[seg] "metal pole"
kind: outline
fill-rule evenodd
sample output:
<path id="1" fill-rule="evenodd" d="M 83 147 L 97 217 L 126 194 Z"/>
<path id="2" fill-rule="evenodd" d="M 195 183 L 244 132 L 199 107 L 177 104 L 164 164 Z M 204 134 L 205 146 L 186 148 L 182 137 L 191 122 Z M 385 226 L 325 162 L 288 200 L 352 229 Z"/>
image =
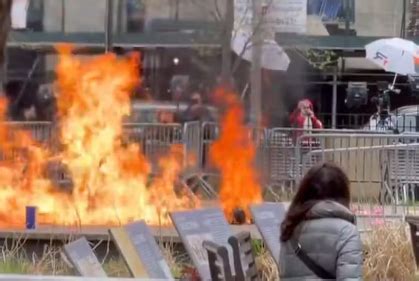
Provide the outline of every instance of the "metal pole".
<path id="1" fill-rule="evenodd" d="M 251 87 L 250 110 L 250 120 L 252 124 L 256 126 L 260 125 L 262 109 L 261 94 L 262 87 L 261 58 L 263 38 L 261 27 L 263 26 L 262 19 L 262 7 L 261 0 L 253 0 L 253 26 L 252 49 L 252 55 L 251 78 Z"/>
<path id="2" fill-rule="evenodd" d="M 61 5 L 61 32 L 65 33 L 66 17 L 65 11 L 66 9 L 66 4 L 65 0 L 62 0 Z"/>
<path id="3" fill-rule="evenodd" d="M 175 21 L 178 21 L 179 19 L 179 0 L 175 0 Z"/>
<path id="4" fill-rule="evenodd" d="M 105 51 L 108 52 L 112 50 L 112 46 L 113 44 L 112 40 L 113 32 L 113 0 L 107 0 L 106 3 L 106 8 L 105 27 Z"/>
<path id="5" fill-rule="evenodd" d="M 120 34 L 122 32 L 122 28 L 123 12 L 123 7 L 124 1 L 122 0 L 117 0 L 117 32 Z"/>
<path id="6" fill-rule="evenodd" d="M 403 0 L 403 10 L 401 26 L 400 37 L 402 38 L 406 38 L 406 14 L 407 4 L 407 0 Z"/>
<path id="7" fill-rule="evenodd" d="M 351 23 L 350 14 L 350 5 L 349 1 L 351 0 L 346 0 L 344 1 L 345 17 L 345 34 L 348 35 L 349 35 L 350 27 L 350 21 Z"/>
<path id="8" fill-rule="evenodd" d="M 9 61 L 8 55 L 8 51 L 7 44 L 6 44 L 3 51 L 3 63 L 1 67 L 0 78 L 0 95 L 1 97 L 4 93 L 6 85 L 8 81 L 8 59 Z"/>
<path id="9" fill-rule="evenodd" d="M 333 87 L 332 106 L 332 128 L 335 129 L 336 129 L 337 121 L 337 88 L 338 84 L 337 79 L 337 66 L 334 71 L 333 80 Z"/>
<path id="10" fill-rule="evenodd" d="M 230 87 L 231 82 L 232 70 L 232 56 L 231 45 L 232 35 L 234 28 L 234 0 L 227 0 L 225 8 L 226 10 L 224 17 L 224 28 L 222 42 L 222 68 L 221 72 L 222 82 L 227 83 Z"/>

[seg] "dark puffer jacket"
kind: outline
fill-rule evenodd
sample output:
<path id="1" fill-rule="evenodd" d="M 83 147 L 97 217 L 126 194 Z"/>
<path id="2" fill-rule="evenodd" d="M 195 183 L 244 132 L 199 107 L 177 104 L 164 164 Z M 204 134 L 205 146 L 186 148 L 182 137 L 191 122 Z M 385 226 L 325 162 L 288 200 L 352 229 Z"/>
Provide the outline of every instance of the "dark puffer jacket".
<path id="1" fill-rule="evenodd" d="M 301 244 L 302 249 L 307 253 L 310 258 L 329 272 L 334 273 L 337 281 L 349 281 L 362 280 L 362 271 L 363 257 L 361 240 L 355 224 L 355 217 L 349 209 L 335 202 L 329 201 L 323 201 L 318 203 L 307 213 L 305 221 L 298 226 L 293 234 L 298 236 L 293 238 Z M 323 280 L 315 275 L 296 255 L 290 241 L 281 244 L 280 262 L 281 272 L 281 281 Z"/>

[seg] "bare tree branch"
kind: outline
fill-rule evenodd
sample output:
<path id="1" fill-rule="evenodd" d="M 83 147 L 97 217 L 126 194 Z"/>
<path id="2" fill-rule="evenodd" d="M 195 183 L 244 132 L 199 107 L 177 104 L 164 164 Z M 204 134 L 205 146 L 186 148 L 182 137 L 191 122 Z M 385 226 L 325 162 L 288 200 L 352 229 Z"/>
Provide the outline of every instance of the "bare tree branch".
<path id="1" fill-rule="evenodd" d="M 215 22 L 222 22 L 223 20 L 223 18 L 219 9 L 218 2 L 218 0 L 214 0 L 214 10 L 210 10 L 208 11 L 211 16 Z M 205 2 L 205 0 L 189 0 L 191 3 L 195 5 L 201 9 L 208 9 L 208 6 L 204 4 Z"/>
<path id="2" fill-rule="evenodd" d="M 251 31 L 249 38 L 247 38 L 243 48 L 240 52 L 232 64 L 231 61 L 231 40 L 236 37 L 240 27 L 246 24 L 245 21 L 249 13 L 252 13 L 251 5 L 248 5 L 244 13 L 240 19 L 234 13 L 234 0 L 226 0 L 226 7 L 224 16 L 222 14 L 219 0 L 213 0 L 214 10 L 208 13 L 218 22 L 222 25 L 222 54 L 223 52 L 222 73 L 223 79 L 227 79 L 227 76 L 231 76 L 235 74 L 240 64 L 240 61 L 245 53 L 251 45 L 255 33 L 259 32 L 263 32 L 263 23 L 265 22 L 266 14 L 261 15 L 262 20 L 258 22 L 256 28 Z M 207 9 L 209 7 L 202 3 L 207 0 L 189 0 L 194 4 L 201 8 Z M 267 11 L 272 5 L 274 0 L 271 0 L 264 6 Z M 234 21 L 236 21 L 236 28 L 234 25 Z"/>
<path id="3" fill-rule="evenodd" d="M 263 24 L 265 20 L 266 16 L 266 14 L 262 14 L 262 20 L 258 22 L 256 28 L 252 31 L 250 35 L 247 39 L 245 43 L 243 48 L 233 64 L 232 70 L 231 72 L 233 76 L 237 70 L 240 64 L 240 60 L 241 60 L 244 54 L 250 47 L 253 40 L 255 34 L 259 32 L 263 32 Z M 266 5 L 268 11 L 271 6 L 274 0 L 269 0 L 271 1 Z M 233 38 L 238 35 L 237 34 L 237 30 L 235 30 L 235 35 L 234 33 Z M 264 44 L 264 42 L 261 43 Z M 247 14 L 247 9 L 246 12 Z"/>
<path id="4" fill-rule="evenodd" d="M 222 21 L 223 20 L 223 16 L 220 9 L 219 4 L 219 0 L 214 0 L 214 3 L 215 15 L 218 21 Z"/>

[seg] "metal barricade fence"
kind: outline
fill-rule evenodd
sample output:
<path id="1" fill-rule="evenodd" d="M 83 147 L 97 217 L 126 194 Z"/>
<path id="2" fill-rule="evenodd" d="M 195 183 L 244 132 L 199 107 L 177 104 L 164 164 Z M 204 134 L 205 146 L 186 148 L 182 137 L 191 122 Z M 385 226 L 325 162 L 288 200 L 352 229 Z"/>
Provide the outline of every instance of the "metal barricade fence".
<path id="1" fill-rule="evenodd" d="M 270 129 L 264 129 L 252 130 L 259 133 L 257 135 L 253 134 L 253 139 L 257 147 L 256 166 L 260 172 L 261 180 L 264 185 L 286 187 L 294 187 L 301 172 L 299 168 L 301 165 L 301 157 L 297 156 L 303 153 L 309 151 L 317 146 L 307 141 L 309 138 L 304 135 L 308 133 L 315 134 L 334 134 L 338 133 L 351 134 L 365 134 L 384 135 L 388 132 L 372 132 L 364 130 L 347 130 L 325 129 L 316 129 L 310 130 L 294 128 L 274 128 Z M 216 168 L 212 167 L 209 161 L 209 151 L 212 144 L 218 137 L 219 131 L 218 123 L 211 123 L 207 122 L 202 124 L 201 161 L 201 167 L 204 172 L 209 173 L 216 172 Z"/>
<path id="2" fill-rule="evenodd" d="M 354 130 L 305 130 L 293 128 L 273 128 L 271 129 L 253 129 L 251 136 L 256 145 L 257 153 L 255 165 L 260 172 L 263 183 L 269 185 L 282 185 L 286 183 L 295 184 L 302 175 L 302 157 L 307 153 L 314 150 L 333 148 L 367 146 L 371 146 L 371 136 L 381 136 L 378 144 L 383 145 L 388 143 L 390 139 L 396 139 L 402 136 L 389 136 L 383 132 L 374 132 Z M 191 122 L 184 125 L 178 124 L 124 124 L 124 139 L 128 142 L 136 142 L 140 144 L 145 155 L 153 165 L 153 172 L 158 172 L 158 159 L 167 154 L 174 144 L 183 145 L 184 153 L 184 170 L 188 173 L 201 170 L 209 172 L 216 170 L 209 165 L 209 149 L 214 140 L 218 139 L 219 129 L 217 123 L 207 123 Z M 7 125 L 16 129 L 30 132 L 36 141 L 51 144 L 56 131 L 52 122 L 14 122 Z M 409 139 L 415 139 L 415 136 L 409 136 Z"/>
<path id="3" fill-rule="evenodd" d="M 255 168 L 258 169 L 262 180 L 266 177 L 263 176 L 268 173 L 270 169 L 266 169 L 269 165 L 269 154 L 268 137 L 267 129 L 263 128 L 249 128 L 249 138 L 251 138 L 255 145 L 256 149 L 256 155 L 254 163 Z M 214 173 L 218 171 L 210 162 L 209 157 L 211 145 L 216 141 L 219 136 L 220 131 L 219 128 L 219 124 L 210 122 L 202 123 L 201 132 L 202 137 L 201 144 L 201 169 L 206 173 Z"/>
<path id="4" fill-rule="evenodd" d="M 3 122 L 2 125 L 4 129 L 3 133 L 4 141 L 4 146 L 9 148 L 0 152 L 0 158 L 3 160 L 8 160 L 13 161 L 15 158 L 26 154 L 26 149 L 30 142 L 25 142 L 25 136 L 29 136 L 28 140 L 34 141 L 38 144 L 47 148 L 48 149 L 52 149 L 54 142 L 54 136 L 53 123 L 49 122 Z"/>
<path id="5" fill-rule="evenodd" d="M 201 150 L 200 165 L 201 169 L 205 172 L 214 172 L 214 168 L 210 166 L 209 155 L 210 148 L 213 142 L 218 138 L 219 134 L 219 128 L 217 123 L 211 122 L 206 122 L 202 123 L 202 133 Z"/>
<path id="6" fill-rule="evenodd" d="M 183 133 L 184 158 L 183 165 L 184 169 L 183 173 L 190 174 L 195 174 L 201 171 L 200 170 L 203 156 L 201 141 L 202 141 L 201 132 L 201 122 L 189 122 L 184 124 Z"/>
<path id="7" fill-rule="evenodd" d="M 172 146 L 176 144 L 183 145 L 184 150 L 185 164 L 187 169 L 197 171 L 199 162 L 199 157 L 201 157 L 201 130 L 199 122 L 192 122 L 184 125 L 178 124 L 170 124 L 128 123 L 123 125 L 123 140 L 126 142 L 135 142 L 140 144 L 143 152 L 153 166 L 153 172 L 157 172 L 158 168 L 158 159 L 167 154 Z M 5 122 L 6 130 L 7 134 L 6 137 L 12 141 L 17 137 L 16 133 L 21 132 L 27 133 L 37 142 L 45 146 L 49 149 L 53 149 L 55 142 L 55 138 L 58 132 L 53 122 Z M 22 151 L 8 152 L 1 152 L 1 156 L 4 160 L 7 153 L 8 158 L 18 155 Z M 190 159 L 195 156 L 196 162 L 185 160 Z"/>
<path id="8" fill-rule="evenodd" d="M 388 156 L 388 170 L 385 171 L 385 182 L 392 190 L 391 197 L 396 204 L 402 204 L 415 206 L 415 201 L 419 198 L 418 194 L 419 180 L 419 143 L 414 143 L 412 144 L 400 144 L 393 148 L 390 147 L 386 149 Z"/>
<path id="9" fill-rule="evenodd" d="M 344 169 L 351 183 L 351 189 L 353 202 L 360 213 L 370 217 L 395 218 L 403 218 L 407 213 L 416 212 L 414 201 L 416 197 L 417 188 L 419 181 L 419 135 L 414 136 L 394 135 L 365 135 L 324 134 L 316 136 L 321 145 L 301 155 L 302 159 L 300 177 L 314 165 L 326 161 L 332 161 Z M 315 135 L 308 135 L 309 138 Z"/>
<path id="10" fill-rule="evenodd" d="M 176 144 L 180 145 L 183 144 L 183 128 L 181 124 L 168 124 L 128 123 L 124 124 L 123 137 L 125 142 L 130 143 L 134 142 L 140 144 L 143 152 L 152 165 L 152 173 L 159 173 L 159 159 L 169 153 L 172 146 Z"/>
<path id="11" fill-rule="evenodd" d="M 11 134 L 18 132 L 16 131 L 26 132 L 37 142 L 42 143 L 49 144 L 53 138 L 54 131 L 52 122 L 7 122 L 3 123 L 6 126 L 10 139 L 14 138 Z"/>
<path id="12" fill-rule="evenodd" d="M 318 148 L 321 144 L 316 138 L 317 135 L 324 134 L 330 135 L 328 134 L 344 133 L 345 135 L 354 134 L 372 134 L 371 132 L 362 130 L 345 130 L 323 129 L 317 129 L 309 130 L 293 128 L 273 128 L 266 131 L 266 146 L 267 154 L 269 159 L 265 161 L 266 165 L 263 169 L 269 171 L 265 180 L 270 186 L 290 187 L 294 187 L 301 173 L 300 167 L 302 159 L 300 155 L 313 149 Z M 373 134 L 381 135 L 386 134 L 385 132 L 374 132 Z"/>

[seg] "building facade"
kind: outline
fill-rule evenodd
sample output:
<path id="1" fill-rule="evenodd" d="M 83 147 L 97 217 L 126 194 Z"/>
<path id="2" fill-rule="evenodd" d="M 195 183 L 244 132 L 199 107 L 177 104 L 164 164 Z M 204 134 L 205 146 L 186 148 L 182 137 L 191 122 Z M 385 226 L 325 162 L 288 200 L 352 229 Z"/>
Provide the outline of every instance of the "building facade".
<path id="1" fill-rule="evenodd" d="M 111 26 L 112 36 L 112 46 L 127 50 L 137 49 L 143 52 L 145 83 L 158 97 L 169 98 L 166 94 L 173 76 L 189 76 L 198 81 L 205 81 L 217 76 L 220 70 L 221 58 L 220 52 L 221 44 L 220 36 L 223 28 L 222 20 L 225 12 L 225 0 L 32 0 L 28 18 L 28 30 L 17 31 L 13 32 L 9 43 L 10 54 L 21 58 L 21 50 L 30 46 L 30 49 L 42 49 L 43 53 L 25 50 L 28 57 L 22 65 L 10 64 L 9 70 L 11 78 L 19 80 L 31 79 L 35 76 L 42 83 L 51 79 L 56 62 L 56 56 L 50 47 L 57 42 L 66 41 L 82 47 L 95 49 L 94 53 L 104 52 L 107 26 Z M 264 72 L 264 112 L 270 112 L 270 120 L 284 120 L 298 99 L 304 96 L 309 96 L 314 100 L 319 111 L 330 114 L 331 105 L 327 103 L 335 89 L 329 86 L 334 77 L 329 70 L 320 70 L 312 67 L 305 54 L 308 49 L 333 51 L 339 58 L 338 67 L 340 85 L 335 87 L 339 90 L 338 102 L 343 103 L 346 81 L 362 79 L 348 75 L 354 72 L 381 72 L 362 58 L 365 44 L 383 37 L 415 36 L 417 5 L 416 0 L 307 0 L 307 32 L 303 34 L 277 34 L 277 43 L 287 49 L 292 62 L 288 73 Z M 249 63 L 243 62 L 239 71 L 240 91 L 248 79 L 246 74 Z M 385 75 L 376 79 L 392 79 Z M 36 61 L 36 71 L 31 71 Z M 108 4 L 112 2 L 112 8 L 108 9 Z M 370 81 L 373 92 L 374 82 Z M 9 62 L 16 61 L 11 56 Z"/>

